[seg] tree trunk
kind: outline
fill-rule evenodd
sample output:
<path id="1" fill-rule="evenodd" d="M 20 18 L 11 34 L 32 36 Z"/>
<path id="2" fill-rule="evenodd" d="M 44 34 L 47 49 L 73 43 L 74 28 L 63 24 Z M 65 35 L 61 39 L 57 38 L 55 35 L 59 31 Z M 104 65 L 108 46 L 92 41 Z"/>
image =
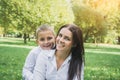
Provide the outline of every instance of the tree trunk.
<path id="1" fill-rule="evenodd" d="M 5 33 L 4 35 L 3 33 L 3 37 L 6 37 Z"/>
<path id="2" fill-rule="evenodd" d="M 26 42 L 27 36 L 25 32 L 24 34 L 24 38 L 23 36 L 24 40 L 24 43 L 27 44 L 27 40 Z"/>
<path id="3" fill-rule="evenodd" d="M 118 44 L 120 44 L 120 36 L 118 36 Z"/>
<path id="4" fill-rule="evenodd" d="M 84 41 L 85 43 L 88 38 L 89 31 L 89 29 L 85 35 L 84 40 Z"/>
<path id="5" fill-rule="evenodd" d="M 28 41 L 30 41 L 30 37 L 28 33 Z"/>

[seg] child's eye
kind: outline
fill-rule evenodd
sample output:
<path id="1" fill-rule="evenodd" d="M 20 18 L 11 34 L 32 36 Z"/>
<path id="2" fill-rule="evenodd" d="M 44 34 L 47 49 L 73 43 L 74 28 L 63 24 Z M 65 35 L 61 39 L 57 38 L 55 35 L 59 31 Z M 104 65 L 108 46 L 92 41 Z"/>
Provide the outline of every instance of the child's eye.
<path id="1" fill-rule="evenodd" d="M 50 40 L 54 37 L 47 37 L 47 40 Z"/>
<path id="2" fill-rule="evenodd" d="M 44 38 L 40 38 L 40 41 L 44 41 L 45 39 Z"/>

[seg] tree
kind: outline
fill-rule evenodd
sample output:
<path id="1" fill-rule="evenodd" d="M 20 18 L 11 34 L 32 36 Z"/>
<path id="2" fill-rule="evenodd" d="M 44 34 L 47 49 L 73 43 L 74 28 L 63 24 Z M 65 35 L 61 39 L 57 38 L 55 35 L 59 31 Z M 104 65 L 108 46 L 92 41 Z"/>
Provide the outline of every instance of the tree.
<path id="1" fill-rule="evenodd" d="M 55 28 L 56 32 L 60 26 L 66 23 L 73 23 L 74 17 L 71 6 L 70 2 L 68 2 L 65 0 L 38 0 L 37 5 L 36 3 L 37 8 L 40 13 L 36 14 L 38 15 L 40 20 L 38 21 L 41 21 L 41 24 L 46 23 L 53 25 L 51 26 L 55 26 Z"/>
<path id="2" fill-rule="evenodd" d="M 108 27 L 107 25 L 108 31 L 108 33 L 106 37 L 105 36 L 106 41 L 104 42 L 111 43 L 116 43 L 116 39 L 118 38 L 118 42 L 119 42 L 119 38 L 118 37 L 120 33 L 119 34 L 120 30 L 120 27 L 119 29 L 120 23 L 119 25 L 120 16 L 119 18 L 120 14 L 120 6 L 119 8 L 120 4 L 120 1 L 118 0 L 98 0 L 94 1 L 92 0 L 87 1 L 91 4 L 88 5 L 91 5 L 92 3 L 92 8 L 93 8 L 100 12 L 105 16 L 106 20 Z M 113 34 L 114 36 L 111 38 L 111 37 Z"/>
<path id="3" fill-rule="evenodd" d="M 116 43 L 116 40 L 117 38 L 119 43 L 119 37 L 120 27 L 119 29 L 120 24 L 119 23 L 120 19 L 119 15 L 120 17 L 120 0 L 71 0 L 73 1 L 73 5 L 77 5 L 78 7 L 78 5 L 82 7 L 81 10 L 85 13 L 81 15 L 86 15 L 86 16 L 83 17 L 84 18 L 79 18 L 81 19 L 88 17 L 88 20 L 92 21 L 94 21 L 92 22 L 88 22 L 90 21 L 84 23 L 84 24 L 80 23 L 84 26 L 90 26 L 85 24 L 87 23 L 87 24 L 92 23 L 94 22 L 95 21 L 96 21 L 95 23 L 99 23 L 98 21 L 101 20 L 100 22 L 104 27 L 102 27 L 102 30 L 104 31 L 102 32 L 102 31 L 98 31 L 98 33 L 100 32 L 103 33 L 104 32 L 107 31 L 106 33 L 108 34 L 104 35 L 104 34 L 101 36 L 103 40 L 102 41 L 102 42 L 109 43 Z M 96 24 L 95 24 L 95 26 L 99 26 Z M 89 39 L 91 38 L 89 34 Z M 94 17 L 90 17 L 90 16 L 94 16 Z M 95 18 L 95 16 L 96 16 L 98 17 Z M 98 25 L 102 26 L 100 24 Z M 100 30 L 101 30 L 101 29 L 97 28 Z M 89 24 L 92 25 L 94 24 Z M 86 14 L 90 14 L 88 15 Z M 89 19 L 91 18 L 91 20 Z M 86 19 L 85 21 L 87 21 Z M 112 39 L 111 37 L 112 35 Z M 98 42 L 98 39 L 97 40 Z"/>
<path id="4" fill-rule="evenodd" d="M 27 36 L 25 35 L 29 34 L 34 33 L 37 27 L 42 24 L 46 23 L 56 27 L 55 28 L 56 32 L 57 30 L 60 26 L 61 25 L 67 23 L 72 23 L 74 19 L 74 18 L 70 4 L 70 3 L 65 0 L 23 0 L 25 1 L 21 0 L 8 0 L 10 1 L 5 0 L 1 0 L 0 3 L 3 5 L 0 5 L 1 13 L 0 11 L 1 19 L 0 21 L 2 26 L 6 29 L 8 28 L 5 28 L 5 24 L 6 20 L 8 21 L 6 25 L 9 26 L 13 26 L 18 30 L 24 34 L 24 43 L 26 43 Z M 6 16 L 6 18 L 3 17 Z M 4 2 L 4 6 L 3 4 Z M 6 6 L 7 4 L 7 8 Z M 8 14 L 5 14 L 6 13 Z"/>
<path id="5" fill-rule="evenodd" d="M 5 36 L 9 27 L 9 26 L 11 22 L 11 17 L 10 12 L 11 4 L 10 6 L 11 1 L 9 0 L 10 1 L 6 0 L 0 0 L 0 23 L 1 27 L 5 28 L 4 29 L 3 33 L 4 35 L 2 36 Z"/>
<path id="6" fill-rule="evenodd" d="M 96 11 L 91 8 L 90 9 L 87 5 L 87 7 L 83 4 L 80 4 L 73 6 L 73 9 L 75 17 L 75 23 L 82 27 L 84 34 L 84 40 L 85 42 L 90 39 L 94 42 L 96 42 L 96 38 L 98 42 L 99 42 L 103 41 L 101 40 L 102 38 L 101 39 L 102 35 L 103 37 L 106 33 L 105 20 L 103 15 Z M 100 38 L 99 36 L 100 36 L 101 36 Z"/>

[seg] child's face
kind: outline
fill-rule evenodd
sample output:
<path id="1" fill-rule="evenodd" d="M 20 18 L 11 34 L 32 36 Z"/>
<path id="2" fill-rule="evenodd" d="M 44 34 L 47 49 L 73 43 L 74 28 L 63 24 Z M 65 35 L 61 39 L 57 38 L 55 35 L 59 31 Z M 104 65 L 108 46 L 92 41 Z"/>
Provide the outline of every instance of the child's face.
<path id="1" fill-rule="evenodd" d="M 38 33 L 38 37 L 37 42 L 40 47 L 45 50 L 49 50 L 50 49 L 54 46 L 55 42 L 55 37 L 53 33 L 51 32 L 53 31 L 45 30 L 47 31 L 42 31 Z"/>

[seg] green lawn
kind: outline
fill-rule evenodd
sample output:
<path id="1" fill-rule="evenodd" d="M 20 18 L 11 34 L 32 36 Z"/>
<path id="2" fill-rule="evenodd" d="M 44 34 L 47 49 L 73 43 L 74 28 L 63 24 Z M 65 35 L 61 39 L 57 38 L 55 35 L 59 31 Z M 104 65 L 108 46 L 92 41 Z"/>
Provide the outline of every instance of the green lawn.
<path id="1" fill-rule="evenodd" d="M 119 62 L 120 58 L 120 46 L 116 47 L 112 46 L 113 47 L 107 46 L 108 47 L 104 46 L 89 46 L 91 47 L 86 46 L 85 51 L 86 49 L 86 54 L 85 58 L 86 56 L 85 71 L 85 80 L 120 80 L 120 60 Z"/>
<path id="2" fill-rule="evenodd" d="M 15 38 L 17 39 L 13 38 L 0 38 L 0 80 L 22 80 L 21 73 L 22 75 L 22 68 L 24 64 L 25 59 L 31 48 L 32 48 L 36 45 L 34 41 L 33 40 L 26 45 L 23 44 L 23 40 L 19 38 L 20 39 Z"/>
<path id="3" fill-rule="evenodd" d="M 86 59 L 85 68 L 85 80 L 120 80 L 120 50 L 120 46 L 114 45 L 102 45 L 96 44 L 98 45 L 90 44 L 86 43 L 85 46 L 85 61 Z M 23 40 L 19 38 L 0 38 L 0 80 L 22 80 L 21 73 L 22 75 L 22 69 L 25 59 L 27 55 L 31 48 L 32 49 L 36 45 L 34 41 L 36 40 L 33 40 L 26 45 L 23 44 Z"/>

